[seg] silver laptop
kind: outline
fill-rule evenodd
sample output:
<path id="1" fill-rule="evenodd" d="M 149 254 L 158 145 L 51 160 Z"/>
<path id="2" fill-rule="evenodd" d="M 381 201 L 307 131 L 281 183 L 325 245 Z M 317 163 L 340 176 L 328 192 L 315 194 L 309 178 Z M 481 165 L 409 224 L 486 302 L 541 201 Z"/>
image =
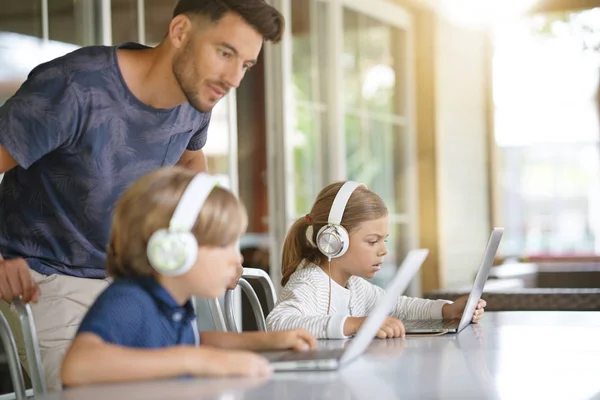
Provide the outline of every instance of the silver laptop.
<path id="1" fill-rule="evenodd" d="M 408 253 L 393 279 L 386 289 L 386 293 L 383 299 L 370 313 L 354 338 L 345 349 L 327 349 L 304 352 L 292 352 L 262 353 L 271 363 L 275 371 L 326 370 L 334 370 L 350 362 L 362 354 L 374 338 L 385 319 L 391 312 L 399 297 L 407 288 L 413 277 L 421 267 L 429 252 L 425 249 L 416 249 Z"/>
<path id="2" fill-rule="evenodd" d="M 472 317 L 482 293 L 500 243 L 505 228 L 494 228 L 491 234 L 487 245 L 478 271 L 461 319 L 443 320 L 403 320 L 405 328 L 407 334 L 428 333 L 441 333 L 445 331 L 449 333 L 458 333 L 470 324 Z"/>

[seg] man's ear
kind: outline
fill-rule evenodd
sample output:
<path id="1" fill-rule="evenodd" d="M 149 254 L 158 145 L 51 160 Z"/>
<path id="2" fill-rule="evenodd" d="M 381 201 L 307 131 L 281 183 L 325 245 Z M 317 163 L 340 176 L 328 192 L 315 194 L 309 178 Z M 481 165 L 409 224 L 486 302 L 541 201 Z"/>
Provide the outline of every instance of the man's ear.
<path id="1" fill-rule="evenodd" d="M 179 14 L 172 19 L 169 25 L 168 36 L 172 46 L 177 49 L 181 48 L 186 44 L 190 37 L 192 33 L 193 28 L 193 24 L 191 20 L 187 15 L 183 14 Z"/>

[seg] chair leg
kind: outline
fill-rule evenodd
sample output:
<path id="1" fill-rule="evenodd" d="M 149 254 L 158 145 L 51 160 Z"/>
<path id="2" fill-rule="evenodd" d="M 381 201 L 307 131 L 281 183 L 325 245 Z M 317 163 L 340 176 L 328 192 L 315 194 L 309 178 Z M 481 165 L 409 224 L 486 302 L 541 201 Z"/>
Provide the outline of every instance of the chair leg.
<path id="1" fill-rule="evenodd" d="M 46 395 L 47 392 L 46 385 L 36 331 L 30 306 L 29 304 L 24 305 L 17 301 L 14 304 L 19 314 L 26 350 L 27 358 L 29 365 L 29 373 L 31 380 L 33 391 L 36 397 L 40 398 Z"/>
<path id="2" fill-rule="evenodd" d="M 2 313 L 0 313 L 0 338 L 3 344 L 8 359 L 9 369 L 13 386 L 15 399 L 20 400 L 26 400 L 26 394 L 23 375 L 20 364 L 16 344 L 9 325 Z"/>

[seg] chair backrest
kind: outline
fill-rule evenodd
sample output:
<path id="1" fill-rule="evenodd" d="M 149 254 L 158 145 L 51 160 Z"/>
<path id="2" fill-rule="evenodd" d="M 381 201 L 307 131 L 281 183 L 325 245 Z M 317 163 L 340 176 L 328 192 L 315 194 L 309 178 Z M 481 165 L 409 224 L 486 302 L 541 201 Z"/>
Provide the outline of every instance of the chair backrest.
<path id="1" fill-rule="evenodd" d="M 268 274 L 263 270 L 255 268 L 244 268 L 242 276 L 238 284 L 249 300 L 257 325 L 258 331 L 266 331 L 266 321 L 262 306 L 258 297 L 255 291 L 247 280 L 257 280 L 263 289 L 266 297 L 266 302 L 267 312 L 269 312 L 274 308 L 276 301 L 276 296 L 274 286 Z M 234 310 L 234 291 L 228 290 L 225 295 L 224 304 L 224 313 L 225 323 L 229 332 L 239 332 L 235 319 Z"/>
<path id="2" fill-rule="evenodd" d="M 225 332 L 227 331 L 227 326 L 223 314 L 221 307 L 220 300 L 217 298 L 213 299 L 209 299 L 208 302 L 209 309 L 213 323 L 215 327 L 215 330 Z M 197 314 L 199 319 L 201 317 Z"/>
<path id="3" fill-rule="evenodd" d="M 29 304 L 23 305 L 19 299 L 12 303 L 18 314 L 24 341 L 29 368 L 29 372 L 33 389 L 33 394 L 35 398 L 41 398 L 45 396 L 47 392 L 35 326 L 30 306 Z M 11 329 L 4 316 L 0 313 L 0 334 L 8 359 L 9 368 L 14 389 L 14 395 L 17 400 L 25 400 L 28 396 L 25 386 L 22 372 L 15 341 Z"/>

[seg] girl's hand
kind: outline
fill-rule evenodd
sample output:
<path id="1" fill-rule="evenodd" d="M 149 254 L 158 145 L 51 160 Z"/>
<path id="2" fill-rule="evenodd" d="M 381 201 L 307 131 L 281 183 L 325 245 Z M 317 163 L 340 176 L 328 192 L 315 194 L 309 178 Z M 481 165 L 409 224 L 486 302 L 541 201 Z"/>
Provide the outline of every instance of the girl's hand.
<path id="1" fill-rule="evenodd" d="M 461 318 L 468 299 L 468 295 L 459 298 L 453 303 L 449 304 L 445 304 L 442 309 L 442 315 L 443 319 L 459 319 Z M 471 321 L 474 323 L 478 323 L 481 319 L 484 313 L 484 309 L 487 304 L 484 299 L 480 299 L 474 312 Z"/>

